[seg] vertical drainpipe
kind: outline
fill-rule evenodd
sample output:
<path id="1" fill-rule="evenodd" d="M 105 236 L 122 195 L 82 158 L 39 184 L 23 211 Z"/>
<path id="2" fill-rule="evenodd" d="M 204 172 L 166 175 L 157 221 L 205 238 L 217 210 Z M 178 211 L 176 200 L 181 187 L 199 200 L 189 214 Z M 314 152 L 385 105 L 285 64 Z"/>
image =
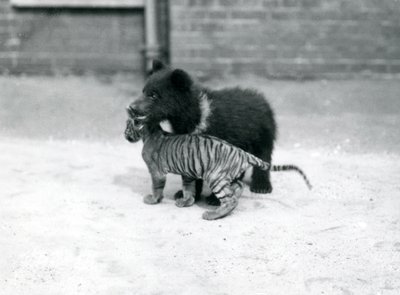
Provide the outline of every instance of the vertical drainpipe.
<path id="1" fill-rule="evenodd" d="M 160 57 L 160 46 L 158 41 L 157 22 L 157 17 L 156 0 L 145 0 L 145 68 L 146 72 L 150 71 L 152 67 L 152 60 Z"/>

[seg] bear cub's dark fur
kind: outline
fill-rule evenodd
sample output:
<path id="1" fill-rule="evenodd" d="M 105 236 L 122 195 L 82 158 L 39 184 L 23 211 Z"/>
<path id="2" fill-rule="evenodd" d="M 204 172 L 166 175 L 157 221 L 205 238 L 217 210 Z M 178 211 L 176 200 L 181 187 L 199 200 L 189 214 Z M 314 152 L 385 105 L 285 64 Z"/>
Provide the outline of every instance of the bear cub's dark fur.
<path id="1" fill-rule="evenodd" d="M 130 106 L 147 115 L 147 123 L 150 128 L 157 126 L 162 120 L 169 120 L 175 133 L 182 134 L 195 132 L 207 134 L 220 138 L 270 163 L 276 135 L 276 124 L 273 111 L 263 95 L 253 90 L 237 88 L 227 88 L 220 90 L 212 90 L 195 83 L 188 73 L 179 69 L 172 69 L 158 61 L 154 61 L 152 72 L 144 86 L 142 103 L 139 105 L 134 103 Z M 257 193 L 270 193 L 272 189 L 268 173 L 259 169 L 254 169 L 250 186 L 250 190 Z"/>

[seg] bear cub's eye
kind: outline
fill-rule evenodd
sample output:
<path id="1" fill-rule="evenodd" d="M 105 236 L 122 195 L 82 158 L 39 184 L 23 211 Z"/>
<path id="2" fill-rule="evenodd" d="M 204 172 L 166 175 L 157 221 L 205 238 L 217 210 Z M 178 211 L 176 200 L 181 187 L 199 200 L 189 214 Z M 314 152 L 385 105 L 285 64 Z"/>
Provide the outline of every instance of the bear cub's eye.
<path id="1" fill-rule="evenodd" d="M 151 93 L 147 96 L 152 100 L 156 100 L 158 97 L 158 95 L 154 92 Z"/>

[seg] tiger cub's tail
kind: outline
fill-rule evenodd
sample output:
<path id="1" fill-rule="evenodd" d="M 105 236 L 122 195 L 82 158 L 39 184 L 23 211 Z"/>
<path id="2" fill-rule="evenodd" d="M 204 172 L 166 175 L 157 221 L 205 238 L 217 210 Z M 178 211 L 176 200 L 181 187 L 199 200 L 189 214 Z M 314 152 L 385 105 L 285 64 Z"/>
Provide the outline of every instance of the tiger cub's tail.
<path id="1" fill-rule="evenodd" d="M 295 171 L 299 173 L 303 178 L 306 184 L 310 191 L 312 188 L 312 186 L 309 180 L 304 172 L 298 167 L 294 165 L 272 165 L 271 170 L 272 171 Z"/>
<path id="2" fill-rule="evenodd" d="M 252 155 L 253 154 L 246 153 L 247 155 L 249 164 L 250 164 L 255 167 L 257 167 L 261 169 L 266 171 L 271 169 L 271 165 L 269 163 L 262 160 L 257 157 Z"/>
<path id="3" fill-rule="evenodd" d="M 253 156 L 252 154 L 246 153 L 248 157 L 248 161 L 252 166 L 257 167 L 263 170 L 278 171 L 295 171 L 299 173 L 301 175 L 305 182 L 309 190 L 311 190 L 312 186 L 308 178 L 304 172 L 298 167 L 294 165 L 272 165 L 272 167 L 269 163 L 262 160 L 257 157 Z"/>

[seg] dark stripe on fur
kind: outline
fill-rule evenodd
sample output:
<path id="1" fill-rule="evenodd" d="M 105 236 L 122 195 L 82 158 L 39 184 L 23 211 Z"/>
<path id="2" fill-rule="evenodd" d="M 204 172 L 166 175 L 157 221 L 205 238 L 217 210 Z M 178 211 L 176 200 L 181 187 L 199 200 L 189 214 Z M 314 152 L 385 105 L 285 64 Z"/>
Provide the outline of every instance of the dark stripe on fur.
<path id="1" fill-rule="evenodd" d="M 271 171 L 279 172 L 280 171 L 295 171 L 299 173 L 303 178 L 307 186 L 311 191 L 312 187 L 312 186 L 309 180 L 303 171 L 298 167 L 294 165 L 272 165 Z"/>

